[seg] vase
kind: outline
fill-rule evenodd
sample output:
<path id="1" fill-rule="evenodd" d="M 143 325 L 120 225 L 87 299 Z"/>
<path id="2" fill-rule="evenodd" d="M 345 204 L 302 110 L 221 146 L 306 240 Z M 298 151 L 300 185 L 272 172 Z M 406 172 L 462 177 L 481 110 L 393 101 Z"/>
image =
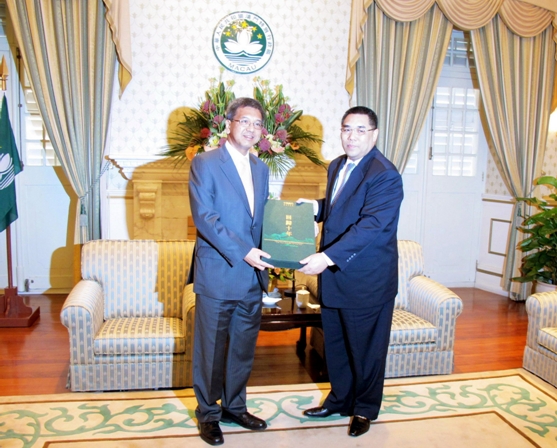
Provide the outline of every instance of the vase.
<path id="1" fill-rule="evenodd" d="M 557 285 L 550 284 L 539 281 L 536 281 L 534 287 L 535 293 L 549 292 L 553 292 L 557 290 Z"/>

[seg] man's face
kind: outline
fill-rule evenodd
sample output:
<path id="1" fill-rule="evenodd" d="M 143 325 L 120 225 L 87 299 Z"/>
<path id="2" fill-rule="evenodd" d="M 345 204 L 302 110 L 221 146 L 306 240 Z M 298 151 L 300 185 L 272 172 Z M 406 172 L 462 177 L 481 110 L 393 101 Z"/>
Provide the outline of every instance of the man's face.
<path id="1" fill-rule="evenodd" d="M 259 142 L 262 132 L 261 125 L 258 130 L 254 125 L 256 123 L 261 124 L 262 120 L 261 114 L 259 110 L 251 107 L 242 107 L 237 110 L 233 120 L 226 120 L 226 130 L 228 133 L 227 141 L 244 155 L 256 144 Z M 246 122 L 243 124 L 239 121 Z"/>
<path id="2" fill-rule="evenodd" d="M 341 131 L 342 146 L 349 159 L 356 161 L 368 154 L 375 145 L 378 137 L 378 130 L 372 128 L 367 115 L 359 114 L 351 114 L 347 116 L 342 124 L 342 129 L 347 132 Z M 358 131 L 362 132 L 361 135 Z"/>

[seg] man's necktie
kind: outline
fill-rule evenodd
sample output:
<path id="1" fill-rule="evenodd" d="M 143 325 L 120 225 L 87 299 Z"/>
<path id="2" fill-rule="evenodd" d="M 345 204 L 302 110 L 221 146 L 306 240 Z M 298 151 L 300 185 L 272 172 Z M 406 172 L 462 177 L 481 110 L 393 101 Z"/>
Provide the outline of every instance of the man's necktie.
<path id="1" fill-rule="evenodd" d="M 334 203 L 336 199 L 344 187 L 350 175 L 351 171 L 355 168 L 356 164 L 350 161 L 347 165 L 343 175 L 342 180 L 337 180 L 333 193 L 332 199 L 331 203 Z"/>

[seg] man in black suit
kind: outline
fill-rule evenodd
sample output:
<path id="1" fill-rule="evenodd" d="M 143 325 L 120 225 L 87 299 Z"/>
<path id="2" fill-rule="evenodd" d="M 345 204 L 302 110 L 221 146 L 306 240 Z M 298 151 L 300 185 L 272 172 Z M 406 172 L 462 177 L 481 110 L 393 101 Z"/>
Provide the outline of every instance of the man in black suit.
<path id="1" fill-rule="evenodd" d="M 263 430 L 267 426 L 265 421 L 246 412 L 246 387 L 252 367 L 261 317 L 262 293 L 268 286 L 268 268 L 274 267 L 260 259 L 271 256 L 261 250 L 263 214 L 268 194 L 269 171 L 267 165 L 248 151 L 260 140 L 265 111 L 256 100 L 249 98 L 238 98 L 229 105 L 226 113 L 227 141 L 221 148 L 197 155 L 191 162 L 189 185 L 190 204 L 197 233 L 193 274 L 196 297 L 193 370 L 193 385 L 198 403 L 196 414 L 199 424 L 201 439 L 212 445 L 219 445 L 225 442 L 218 421 L 235 423 L 252 430 Z"/>
<path id="2" fill-rule="evenodd" d="M 326 198 L 313 202 L 317 222 L 323 222 L 320 252 L 301 260 L 305 266 L 299 271 L 309 274 L 319 274 L 319 288 L 326 357 L 331 387 L 329 395 L 321 406 L 303 411 L 306 416 L 321 418 L 337 413 L 352 416 L 348 435 L 359 436 L 369 430 L 370 422 L 378 417 L 381 404 L 388 346 L 395 298 L 398 287 L 397 227 L 403 192 L 401 177 L 396 168 L 375 146 L 378 134 L 376 113 L 366 107 L 358 106 L 348 110 L 342 118 L 341 139 L 345 154 L 332 161 L 329 167 Z"/>

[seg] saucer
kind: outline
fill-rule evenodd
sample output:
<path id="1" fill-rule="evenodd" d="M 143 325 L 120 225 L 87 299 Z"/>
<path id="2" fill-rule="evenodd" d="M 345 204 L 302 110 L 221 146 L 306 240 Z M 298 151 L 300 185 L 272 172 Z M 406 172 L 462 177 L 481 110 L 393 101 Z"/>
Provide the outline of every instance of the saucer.
<path id="1" fill-rule="evenodd" d="M 277 297 L 273 297 L 265 296 L 262 298 L 263 304 L 268 305 L 273 305 L 280 301 L 281 299 L 281 297 L 275 298 Z"/>

